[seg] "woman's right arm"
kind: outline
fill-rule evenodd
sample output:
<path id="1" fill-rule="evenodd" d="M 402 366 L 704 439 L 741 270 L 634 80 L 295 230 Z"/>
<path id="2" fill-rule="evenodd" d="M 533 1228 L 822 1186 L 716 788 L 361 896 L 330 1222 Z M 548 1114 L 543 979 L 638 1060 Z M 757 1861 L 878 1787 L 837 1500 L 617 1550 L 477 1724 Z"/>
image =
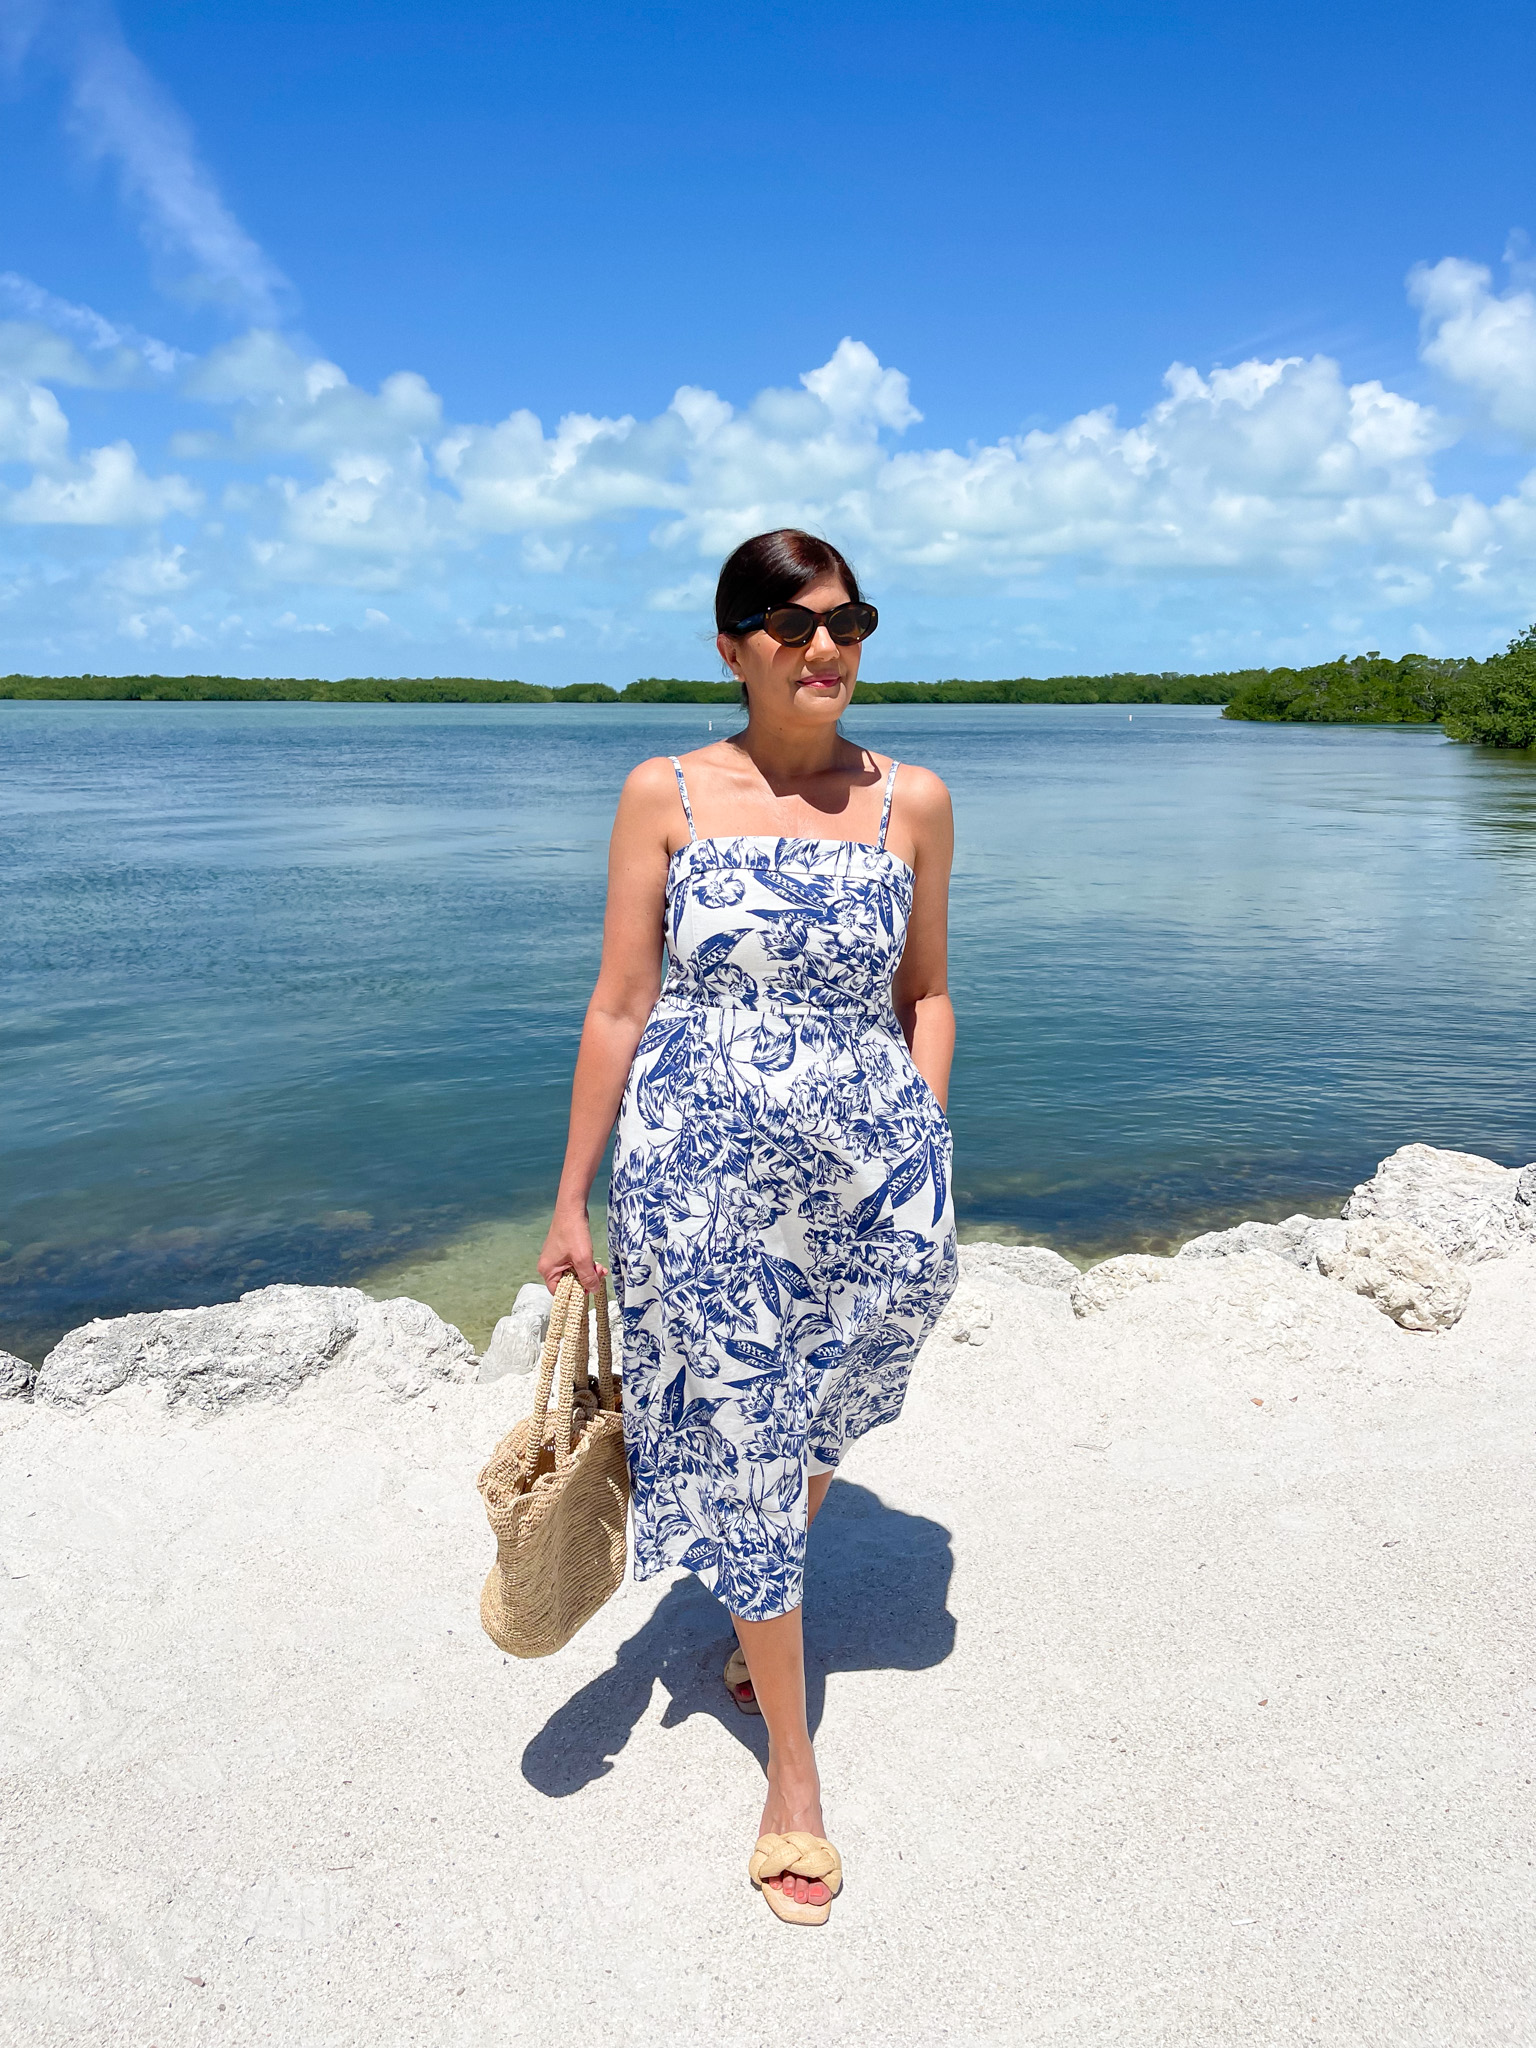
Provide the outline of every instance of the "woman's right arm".
<path id="1" fill-rule="evenodd" d="M 679 809 L 675 779 L 668 760 L 645 761 L 629 775 L 622 791 L 611 837 L 601 967 L 585 1018 L 574 1076 L 566 1155 L 551 1226 L 537 1268 L 552 1292 L 561 1274 L 571 1269 L 588 1291 L 596 1287 L 600 1271 L 593 1256 L 587 1201 L 611 1133 L 634 1054 L 661 987 L 669 830 Z"/>

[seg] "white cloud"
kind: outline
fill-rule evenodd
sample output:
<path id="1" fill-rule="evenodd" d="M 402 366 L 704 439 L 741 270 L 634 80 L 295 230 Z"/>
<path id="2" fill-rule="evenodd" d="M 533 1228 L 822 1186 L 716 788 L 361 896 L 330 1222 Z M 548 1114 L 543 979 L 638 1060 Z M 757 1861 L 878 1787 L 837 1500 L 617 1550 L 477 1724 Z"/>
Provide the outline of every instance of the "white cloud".
<path id="1" fill-rule="evenodd" d="M 842 427 L 874 430 L 883 427 L 899 432 L 922 419 L 922 414 L 910 405 L 908 379 L 898 371 L 883 368 L 872 351 L 864 344 L 845 336 L 825 366 L 802 375 L 801 382 Z"/>
<path id="2" fill-rule="evenodd" d="M 79 462 L 37 472 L 28 484 L 3 501 L 3 518 L 16 525 L 130 526 L 155 524 L 173 512 L 194 513 L 201 505 L 201 494 L 183 478 L 174 474 L 154 480 L 143 473 L 131 444 L 121 441 L 87 452 Z"/>
<path id="3" fill-rule="evenodd" d="M 0 371 L 0 463 L 17 463 L 50 468 L 61 464 L 67 457 L 68 421 L 52 391 L 26 377 Z"/>
<path id="4" fill-rule="evenodd" d="M 1237 652 L 1231 620 L 1244 611 L 1344 640 L 1395 614 L 1423 640 L 1457 616 L 1499 618 L 1526 604 L 1536 561 L 1536 479 L 1497 498 L 1437 489 L 1434 461 L 1457 431 L 1438 411 L 1374 379 L 1350 381 L 1328 356 L 1257 359 L 1205 372 L 1175 362 L 1156 404 L 1128 423 L 1105 405 L 1055 425 L 960 448 L 912 445 L 920 420 L 904 375 L 846 336 L 822 365 L 742 403 L 688 384 L 653 418 L 571 412 L 548 428 L 525 408 L 492 423 L 454 422 L 422 376 L 401 371 L 372 390 L 352 384 L 341 366 L 267 326 L 244 334 L 183 371 L 170 398 L 202 412 L 170 445 L 178 458 L 221 463 L 219 516 L 201 524 L 188 552 L 158 542 L 98 571 L 102 599 L 187 592 L 210 633 L 234 605 L 292 632 L 396 629 L 420 648 L 458 632 L 488 650 L 556 644 L 569 625 L 571 649 L 657 647 L 706 629 L 716 563 L 745 534 L 786 522 L 835 537 L 876 584 L 898 585 L 909 620 L 964 594 L 991 606 L 983 653 L 939 655 L 1008 669 L 1048 648 L 1070 660 L 1080 618 L 1103 616 L 1110 589 L 1126 618 L 1185 607 L 1180 659 L 1218 661 Z M 127 441 L 72 460 L 65 417 L 48 385 L 80 377 L 81 355 L 57 333 L 24 323 L 0 330 L 0 455 L 32 473 L 2 505 L 7 520 L 146 525 L 200 503 L 186 476 L 147 477 Z M 1517 417 L 1529 293 L 1492 294 L 1487 272 L 1450 260 L 1415 275 L 1428 357 Z M 90 348 L 125 332 L 80 307 L 74 330 Z M 360 592 L 390 601 L 358 621 Z M 354 593 L 327 616 L 324 588 Z"/>
<path id="5" fill-rule="evenodd" d="M 219 349 L 188 377 L 189 393 L 230 413 L 230 436 L 178 437 L 177 453 L 303 454 L 323 470 L 318 481 L 280 477 L 281 524 L 258 556 L 271 576 L 402 576 L 425 557 L 476 548 L 487 535 L 520 534 L 527 573 L 561 573 L 571 552 L 553 533 L 657 516 L 660 548 L 717 557 L 747 533 L 784 522 L 839 534 L 874 566 L 1032 576 L 1047 562 L 1074 561 L 1131 574 L 1181 570 L 1304 575 L 1354 559 L 1430 549 L 1446 562 L 1470 562 L 1491 540 L 1485 507 L 1433 493 L 1427 462 L 1449 436 L 1434 410 L 1372 381 L 1348 385 L 1330 358 L 1258 360 L 1202 375 L 1177 363 L 1166 376 L 1166 395 L 1140 422 L 1122 428 L 1111 407 L 981 448 L 903 450 L 898 439 L 918 418 L 903 377 L 849 338 L 795 389 L 768 389 L 739 411 L 717 394 L 685 385 L 655 419 L 567 414 L 550 433 L 525 409 L 492 426 L 442 425 L 442 403 L 420 377 L 400 373 L 371 393 L 351 384 L 339 367 L 265 331 Z M 706 600 L 704 572 L 660 584 L 647 603 L 656 611 L 690 609 Z"/>
<path id="6" fill-rule="evenodd" d="M 802 378 L 803 392 L 766 391 L 740 413 L 715 394 L 684 386 L 664 415 L 647 422 L 568 416 L 549 437 L 527 412 L 490 429 L 456 428 L 437 447 L 438 468 L 458 493 L 464 523 L 482 531 L 589 521 L 635 510 L 665 514 L 660 540 L 715 558 L 750 531 L 791 521 L 839 534 L 876 563 L 1009 575 L 1070 557 L 1133 571 L 1172 568 L 1295 572 L 1390 540 L 1464 553 L 1478 538 L 1459 529 L 1461 504 L 1437 499 L 1427 482 L 1426 459 L 1447 436 L 1432 410 L 1372 382 L 1349 386 L 1328 358 L 1244 364 L 1203 377 L 1179 364 L 1167 374 L 1167 396 L 1137 425 L 1122 429 L 1110 408 L 983 448 L 904 451 L 880 438 L 880 423 L 912 419 L 904 385 L 866 350 L 845 342 L 827 365 Z M 655 609 L 680 608 L 705 593 L 691 579 L 662 586 L 650 600 Z"/>
<path id="7" fill-rule="evenodd" d="M 866 345 L 845 338 L 826 364 L 801 376 L 802 390 L 766 389 L 741 414 L 715 392 L 681 386 L 666 411 L 650 421 L 569 413 L 547 437 L 536 415 L 521 409 L 493 427 L 454 427 L 435 445 L 435 466 L 456 492 L 463 522 L 474 533 L 510 532 L 655 512 L 679 514 L 672 538 L 709 521 L 716 500 L 733 524 L 772 524 L 764 506 L 841 492 L 867 480 L 886 459 L 879 440 L 880 429 L 898 432 L 922 417 L 908 402 L 906 377 L 882 366 Z"/>
<path id="8" fill-rule="evenodd" d="M 39 59 L 64 72 L 70 84 L 70 125 L 85 156 L 116 162 L 125 196 L 138 212 L 148 242 L 164 255 L 192 263 L 191 290 L 229 304 L 248 318 L 270 319 L 287 285 L 281 274 L 230 211 L 197 151 L 191 127 L 174 101 L 129 47 L 109 0 L 5 0 L 0 13 L 0 67 L 14 74 L 28 59 Z"/>
<path id="9" fill-rule="evenodd" d="M 396 462 L 368 450 L 335 457 L 326 478 L 307 490 L 290 478 L 283 482 L 286 533 L 294 543 L 317 554 L 335 551 L 397 560 L 419 557 L 439 539 L 440 515 L 446 510 L 429 488 L 424 457 L 412 451 Z"/>
<path id="10" fill-rule="evenodd" d="M 255 330 L 212 352 L 185 378 L 186 395 L 228 415 L 228 431 L 179 432 L 170 443 L 181 459 L 301 456 L 323 472 L 317 481 L 281 474 L 270 481 L 282 510 L 279 536 L 256 544 L 254 557 L 273 578 L 316 575 L 325 580 L 376 582 L 452 539 L 457 512 L 450 498 L 434 488 L 427 445 L 441 430 L 441 401 L 419 374 L 402 371 L 385 379 L 376 394 L 351 384 L 339 366 L 321 357 L 306 357 L 274 330 Z M 250 490 L 236 484 L 225 496 L 231 510 L 250 510 Z"/>
<path id="11" fill-rule="evenodd" d="M 139 596 L 159 595 L 184 590 L 195 580 L 185 566 L 187 548 L 179 544 L 166 549 L 152 546 L 135 555 L 122 558 L 107 572 L 105 580 L 126 593 Z"/>
<path id="12" fill-rule="evenodd" d="M 453 427 L 435 446 L 436 469 L 457 495 L 459 519 L 473 534 L 573 526 L 640 513 L 662 516 L 658 542 L 715 558 L 750 532 L 785 522 L 839 534 L 877 567 L 958 568 L 985 575 L 1033 574 L 1044 562 L 1074 559 L 1136 573 L 1175 568 L 1303 574 L 1341 556 L 1393 544 L 1465 555 L 1483 536 L 1467 527 L 1460 501 L 1438 500 L 1428 482 L 1427 459 L 1448 437 L 1433 410 L 1371 381 L 1349 386 L 1329 358 L 1247 363 L 1203 377 L 1178 364 L 1167 375 L 1167 396 L 1134 426 L 1122 428 L 1108 407 L 1062 425 L 967 450 L 904 450 L 890 441 L 918 418 L 899 373 L 885 369 L 867 347 L 845 340 L 827 364 L 802 376 L 800 391 L 769 389 L 739 411 L 715 393 L 684 386 L 655 420 L 567 415 L 548 436 L 532 413 L 520 412 L 494 427 Z M 660 585 L 647 602 L 661 612 L 704 603 L 702 575 Z"/>
<path id="13" fill-rule="evenodd" d="M 45 384 L 0 368 L 0 463 L 31 468 L 31 478 L 19 488 L 0 492 L 0 518 L 13 525 L 154 526 L 171 513 L 193 513 L 200 509 L 203 494 L 183 477 L 174 474 L 155 479 L 144 474 L 132 445 L 126 439 L 86 452 L 78 461 L 70 458 L 68 421 L 53 392 Z M 0 343 L 9 337 L 0 328 Z"/>
<path id="14" fill-rule="evenodd" d="M 653 510 L 667 494 L 668 459 L 680 445 L 667 415 L 644 430 L 629 416 L 611 420 L 584 414 L 567 415 L 548 438 L 535 414 L 521 409 L 495 426 L 455 428 L 435 446 L 436 469 L 453 485 L 466 527 L 488 534 L 583 522 L 629 512 Z"/>
<path id="15" fill-rule="evenodd" d="M 532 574 L 544 575 L 561 573 L 568 565 L 574 551 L 574 542 L 567 540 L 552 544 L 539 535 L 532 534 L 524 537 L 520 549 L 520 558 L 525 569 Z"/>
<path id="16" fill-rule="evenodd" d="M 91 367 L 68 340 L 35 323 L 0 320 L 0 370 L 30 382 L 84 386 L 97 382 Z"/>
<path id="17" fill-rule="evenodd" d="M 126 194 L 139 205 L 150 241 L 171 255 L 192 258 L 200 286 L 258 318 L 270 317 L 285 280 L 228 209 L 209 173 L 199 160 L 191 129 L 178 107 L 129 48 L 113 15 L 95 8 L 69 40 L 75 129 L 87 154 L 116 159 Z"/>
<path id="18" fill-rule="evenodd" d="M 0 272 L 0 294 L 39 324 L 31 331 L 79 335 L 92 352 L 112 355 L 118 376 L 130 375 L 141 366 L 161 376 L 172 374 L 178 366 L 191 360 L 187 353 L 123 324 L 113 323 L 90 307 L 63 300 L 14 271 Z M 98 381 L 97 375 L 81 364 L 66 379 L 79 384 Z"/>
<path id="19" fill-rule="evenodd" d="M 341 367 L 321 357 L 305 357 L 285 337 L 270 329 L 256 329 L 215 350 L 189 372 L 184 385 L 189 397 L 230 410 L 230 436 L 182 436 L 177 448 L 191 454 L 302 453 L 318 461 L 349 458 L 360 452 L 393 455 L 418 449 L 441 428 L 441 401 L 419 374 L 403 371 L 385 379 L 376 395 L 350 383 Z"/>
<path id="20" fill-rule="evenodd" d="M 1491 291 L 1492 275 L 1486 267 L 1457 258 L 1447 258 L 1432 266 L 1420 265 L 1409 276 L 1410 297 L 1421 308 L 1424 359 L 1476 395 L 1496 424 L 1523 437 L 1536 437 L 1536 290 L 1515 287 L 1500 295 Z"/>
<path id="21" fill-rule="evenodd" d="M 461 638 L 471 640 L 482 652 L 509 653 L 523 646 L 554 646 L 567 640 L 567 627 L 560 623 L 541 625 L 528 621 L 520 608 L 497 600 L 477 617 L 460 616 L 455 621 L 455 630 Z"/>
<path id="22" fill-rule="evenodd" d="M 128 614 L 119 621 L 118 630 L 123 636 L 142 643 L 152 638 L 172 649 L 181 649 L 205 643 L 204 636 L 162 605 L 150 611 Z"/>
<path id="23" fill-rule="evenodd" d="M 699 571 L 679 584 L 662 587 L 652 592 L 647 600 L 648 609 L 661 612 L 698 613 L 707 609 L 712 601 L 717 578 L 706 571 Z"/>

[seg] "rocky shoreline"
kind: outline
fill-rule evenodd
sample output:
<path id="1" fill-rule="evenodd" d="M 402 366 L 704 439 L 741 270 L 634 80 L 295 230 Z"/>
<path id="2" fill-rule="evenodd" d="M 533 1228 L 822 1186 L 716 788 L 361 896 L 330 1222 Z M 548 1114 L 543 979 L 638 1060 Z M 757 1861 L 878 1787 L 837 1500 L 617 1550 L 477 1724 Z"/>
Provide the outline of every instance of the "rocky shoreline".
<path id="1" fill-rule="evenodd" d="M 423 1303 L 403 1298 L 378 1303 L 355 1288 L 273 1285 L 244 1294 L 237 1302 L 95 1320 L 65 1335 L 39 1368 L 0 1350 L 0 1394 L 77 1408 L 131 1383 L 153 1383 L 168 1399 L 211 1409 L 252 1397 L 283 1398 L 314 1374 L 336 1366 L 362 1367 L 403 1398 L 418 1394 L 433 1381 L 491 1380 L 533 1371 L 547 1322 L 548 1292 L 538 1282 L 522 1288 L 481 1358 L 459 1331 Z M 1029 1287 L 1066 1292 L 1077 1317 L 1097 1314 L 1141 1287 L 1168 1282 L 1194 1261 L 1233 1259 L 1275 1261 L 1368 1298 L 1405 1332 L 1432 1333 L 1454 1327 L 1470 1300 L 1469 1267 L 1536 1246 L 1536 1163 L 1517 1170 L 1477 1156 L 1411 1144 L 1390 1155 L 1347 1200 L 1339 1217 L 1294 1216 L 1277 1223 L 1250 1221 L 1187 1241 L 1172 1258 L 1128 1253 L 1082 1271 L 1048 1247 L 977 1243 L 961 1247 L 962 1272 L 1004 1274 Z"/>

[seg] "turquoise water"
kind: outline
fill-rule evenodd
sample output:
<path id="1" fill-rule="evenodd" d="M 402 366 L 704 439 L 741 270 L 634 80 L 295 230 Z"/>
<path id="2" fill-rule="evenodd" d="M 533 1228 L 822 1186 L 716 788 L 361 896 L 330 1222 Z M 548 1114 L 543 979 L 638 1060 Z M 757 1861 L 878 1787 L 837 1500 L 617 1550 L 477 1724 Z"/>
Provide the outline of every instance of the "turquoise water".
<path id="1" fill-rule="evenodd" d="M 408 1272 L 471 1325 L 527 1276 L 558 1171 L 576 1037 L 598 959 L 607 829 L 622 776 L 643 755 L 685 749 L 739 721 L 703 707 L 6 705 L 0 706 L 5 975 L 0 996 L 0 1346 L 30 1354 L 89 1315 L 218 1299 L 276 1278 L 315 1282 Z M 1536 763 L 1448 744 L 1434 729 L 1268 728 L 1230 724 L 1204 708 L 1106 707 L 872 707 L 849 716 L 850 733 L 944 775 L 957 802 L 952 981 L 960 1033 L 951 1106 L 961 1230 L 1050 1242 L 1079 1255 L 1166 1244 L 1211 1223 L 1335 1201 L 1388 1150 L 1416 1138 L 1518 1162 L 1536 1157 L 1536 1086 L 1531 1037 L 1536 919 Z"/>

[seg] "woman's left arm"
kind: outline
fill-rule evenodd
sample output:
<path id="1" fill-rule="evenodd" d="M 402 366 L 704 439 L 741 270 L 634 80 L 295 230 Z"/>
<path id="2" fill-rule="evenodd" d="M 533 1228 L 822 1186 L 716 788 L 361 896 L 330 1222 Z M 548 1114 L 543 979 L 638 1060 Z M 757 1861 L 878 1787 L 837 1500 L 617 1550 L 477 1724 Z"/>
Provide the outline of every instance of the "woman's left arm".
<path id="1" fill-rule="evenodd" d="M 893 984 L 894 1007 L 913 1060 L 940 1103 L 945 1107 L 955 1038 L 955 1022 L 947 984 L 948 895 L 953 852 L 953 812 L 947 785 L 927 770 L 904 764 L 899 770 L 902 837 L 911 841 L 915 883 L 905 947 Z"/>

